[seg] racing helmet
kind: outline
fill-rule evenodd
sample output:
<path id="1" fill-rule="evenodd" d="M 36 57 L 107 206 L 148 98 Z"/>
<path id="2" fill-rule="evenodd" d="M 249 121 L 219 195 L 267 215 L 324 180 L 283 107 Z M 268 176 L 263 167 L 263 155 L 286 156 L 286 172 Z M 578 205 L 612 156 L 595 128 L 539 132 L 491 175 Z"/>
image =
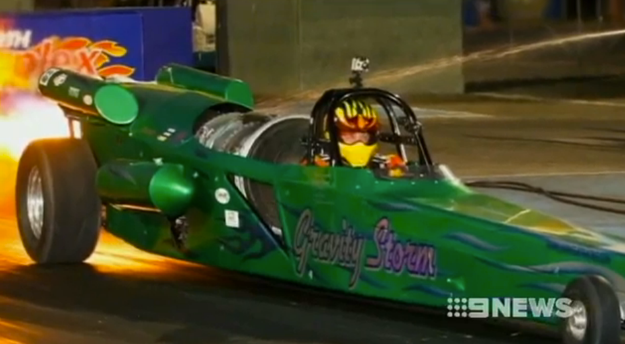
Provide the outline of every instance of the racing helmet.
<path id="1" fill-rule="evenodd" d="M 339 151 L 343 160 L 351 166 L 356 167 L 363 167 L 369 164 L 377 149 L 377 138 L 380 125 L 378 112 L 371 105 L 365 102 L 356 100 L 347 100 L 334 110 L 334 120 L 337 130 L 337 136 Z"/>

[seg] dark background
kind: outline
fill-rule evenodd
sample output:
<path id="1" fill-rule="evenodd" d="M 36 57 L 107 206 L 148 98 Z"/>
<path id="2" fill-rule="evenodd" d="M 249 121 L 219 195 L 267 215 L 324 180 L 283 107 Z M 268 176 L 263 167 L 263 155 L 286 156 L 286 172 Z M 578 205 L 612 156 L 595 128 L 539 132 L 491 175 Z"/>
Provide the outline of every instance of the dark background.
<path id="1" fill-rule="evenodd" d="M 249 81 L 260 97 L 274 98 L 309 93 L 313 96 L 323 88 L 346 83 L 350 58 L 354 55 L 366 55 L 372 59 L 372 86 L 384 87 L 403 94 L 458 94 L 477 91 L 503 91 L 523 87 L 529 90 L 535 85 L 573 80 L 611 79 L 609 92 L 619 95 L 625 94 L 625 88 L 618 86 L 625 71 L 625 44 L 622 35 L 556 44 L 496 58 L 482 59 L 466 58 L 473 54 L 491 49 L 502 51 L 523 45 L 581 35 L 624 29 L 622 8 L 617 7 L 619 0 L 534 0 L 524 8 L 519 0 L 489 0 L 491 7 L 488 15 L 480 14 L 475 5 L 477 0 L 247 0 L 228 1 L 221 0 L 219 4 L 219 22 L 216 59 L 208 58 L 219 72 Z M 37 0 L 35 8 L 48 8 L 174 5 L 182 5 L 185 1 L 165 0 Z M 394 71 L 395 77 L 376 78 L 376 74 Z M 534 4 L 544 9 L 532 10 Z"/>

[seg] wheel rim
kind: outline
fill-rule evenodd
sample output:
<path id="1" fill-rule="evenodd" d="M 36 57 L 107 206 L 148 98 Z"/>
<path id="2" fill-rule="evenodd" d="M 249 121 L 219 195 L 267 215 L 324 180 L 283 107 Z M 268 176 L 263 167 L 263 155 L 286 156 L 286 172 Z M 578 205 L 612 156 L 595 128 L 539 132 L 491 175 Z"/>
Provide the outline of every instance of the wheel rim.
<path id="1" fill-rule="evenodd" d="M 44 219 L 44 201 L 42 183 L 41 175 L 37 167 L 33 167 L 28 177 L 26 197 L 27 209 L 29 224 L 33 235 L 38 239 L 41 237 Z"/>
<path id="2" fill-rule="evenodd" d="M 572 312 L 571 316 L 567 320 L 567 329 L 576 340 L 582 341 L 585 335 L 587 329 L 588 323 L 587 312 L 586 308 L 582 302 L 578 301 L 574 301 L 571 306 Z"/>

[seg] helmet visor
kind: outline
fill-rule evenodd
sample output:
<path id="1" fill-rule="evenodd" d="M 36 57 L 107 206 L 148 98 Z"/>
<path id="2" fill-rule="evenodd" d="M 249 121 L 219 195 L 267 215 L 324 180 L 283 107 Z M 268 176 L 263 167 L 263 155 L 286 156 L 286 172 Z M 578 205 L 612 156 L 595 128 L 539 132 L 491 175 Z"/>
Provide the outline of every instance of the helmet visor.
<path id="1" fill-rule="evenodd" d="M 339 141 L 346 145 L 353 145 L 358 143 L 362 143 L 368 145 L 374 144 L 377 140 L 376 133 L 373 131 L 352 131 L 344 130 L 339 132 Z"/>

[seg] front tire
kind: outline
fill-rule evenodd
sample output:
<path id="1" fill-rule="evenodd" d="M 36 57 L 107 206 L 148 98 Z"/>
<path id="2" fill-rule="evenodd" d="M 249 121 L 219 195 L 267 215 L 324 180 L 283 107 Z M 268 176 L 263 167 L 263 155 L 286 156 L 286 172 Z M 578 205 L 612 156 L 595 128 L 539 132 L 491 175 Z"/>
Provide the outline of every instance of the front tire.
<path id="1" fill-rule="evenodd" d="M 80 263 L 89 258 L 95 249 L 99 237 L 101 204 L 97 191 L 95 181 L 97 166 L 89 146 L 85 141 L 74 139 L 46 139 L 32 142 L 26 149 L 19 162 L 16 185 L 16 207 L 18 227 L 22 243 L 29 257 L 38 264 Z"/>
<path id="2" fill-rule="evenodd" d="M 572 303 L 572 315 L 562 320 L 561 327 L 561 332 L 564 344 L 620 344 L 620 331 L 621 315 L 618 297 L 608 281 L 604 278 L 599 276 L 585 276 L 574 280 L 566 287 L 563 297 L 570 299 Z"/>

